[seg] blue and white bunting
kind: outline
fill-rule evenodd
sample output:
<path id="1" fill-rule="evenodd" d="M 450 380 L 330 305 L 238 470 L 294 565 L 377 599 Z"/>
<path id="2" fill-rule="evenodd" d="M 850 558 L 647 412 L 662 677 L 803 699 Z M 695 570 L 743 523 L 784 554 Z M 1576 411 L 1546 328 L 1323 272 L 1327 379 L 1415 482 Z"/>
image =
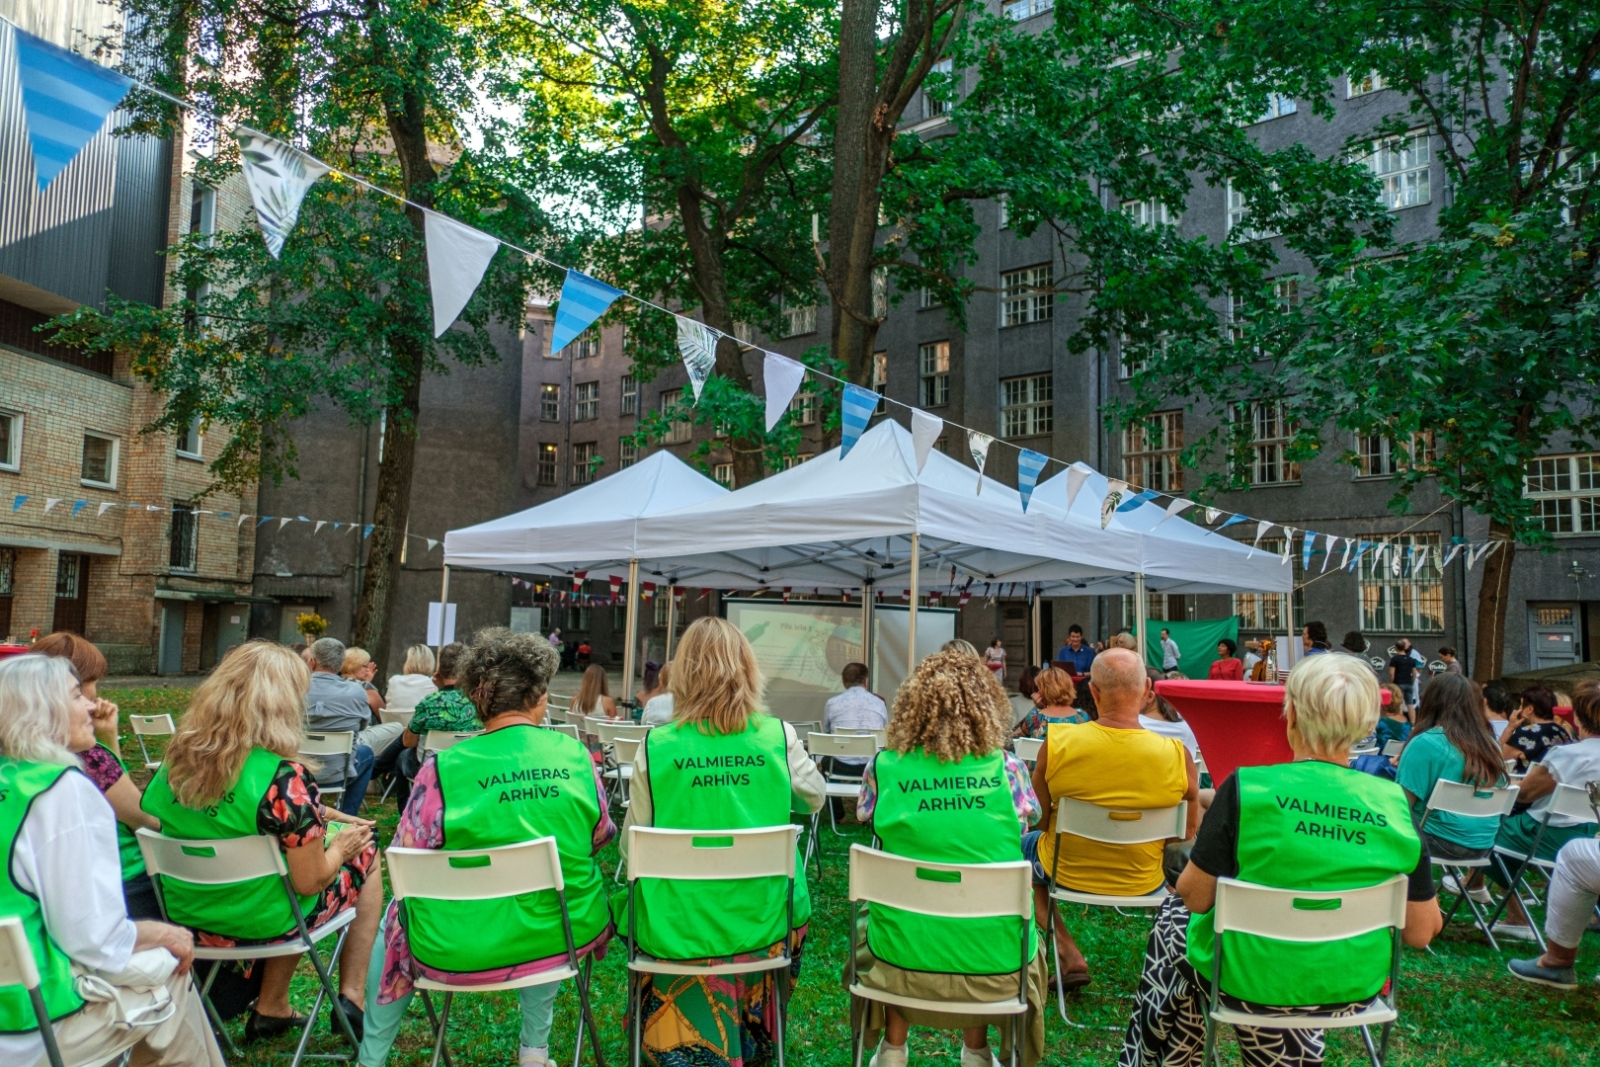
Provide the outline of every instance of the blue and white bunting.
<path id="1" fill-rule="evenodd" d="M 944 423 L 942 419 L 918 408 L 913 408 L 911 415 L 911 429 L 914 453 L 919 475 L 926 464 L 927 460 L 943 429 Z"/>
<path id="2" fill-rule="evenodd" d="M 39 189 L 42 193 L 104 126 L 109 115 L 116 109 L 134 85 L 126 76 L 15 27 L 12 28 L 24 116 Z"/>
<path id="3" fill-rule="evenodd" d="M 787 410 L 793 398 L 803 383 L 806 369 L 804 365 L 788 357 L 772 352 L 765 352 L 763 366 L 763 387 L 766 393 L 765 402 L 766 429 L 770 433 Z"/>
<path id="4" fill-rule="evenodd" d="M 1232 515 L 1220 525 L 1215 528 L 1221 530 L 1235 524 L 1249 521 L 1249 517 L 1238 513 Z"/>
<path id="5" fill-rule="evenodd" d="M 1025 448 L 1020 451 L 1018 462 L 1018 486 L 1023 512 L 1026 513 L 1031 496 L 1040 476 L 1050 457 L 1038 452 Z"/>
<path id="6" fill-rule="evenodd" d="M 1144 490 L 1127 498 L 1114 509 L 1119 513 L 1123 513 L 1133 511 L 1143 503 L 1156 497 L 1159 493 L 1152 490 Z"/>
<path id="7" fill-rule="evenodd" d="M 1304 536 L 1302 551 L 1302 566 L 1303 570 L 1309 570 L 1312 557 L 1314 552 L 1317 535 L 1315 531 L 1307 529 Z"/>
<path id="8" fill-rule="evenodd" d="M 470 300 L 500 245 L 498 239 L 445 215 L 430 210 L 424 212 L 426 249 L 434 316 L 434 337 L 440 337 L 447 331 Z"/>
<path id="9" fill-rule="evenodd" d="M 1323 563 L 1321 571 L 1326 572 L 1336 546 L 1340 538 L 1338 535 L 1326 534 L 1326 545 Z"/>
<path id="10" fill-rule="evenodd" d="M 1081 462 L 1075 462 L 1068 469 L 1066 482 L 1067 496 L 1067 509 L 1069 513 L 1078 494 L 1091 475 L 1092 471 L 1087 465 Z"/>
<path id="11" fill-rule="evenodd" d="M 614 301 L 624 295 L 623 291 L 569 267 L 562 287 L 550 342 L 550 353 L 554 355 L 569 344 L 606 312 Z"/>
<path id="12" fill-rule="evenodd" d="M 1193 502 L 1183 498 L 1174 498 L 1167 506 L 1164 516 L 1157 524 L 1158 526 L 1181 513 L 1188 508 L 1195 506 Z"/>
<path id="13" fill-rule="evenodd" d="M 868 426 L 871 417 L 881 399 L 878 393 L 848 382 L 844 387 L 841 400 L 841 436 L 840 459 L 845 458 Z"/>

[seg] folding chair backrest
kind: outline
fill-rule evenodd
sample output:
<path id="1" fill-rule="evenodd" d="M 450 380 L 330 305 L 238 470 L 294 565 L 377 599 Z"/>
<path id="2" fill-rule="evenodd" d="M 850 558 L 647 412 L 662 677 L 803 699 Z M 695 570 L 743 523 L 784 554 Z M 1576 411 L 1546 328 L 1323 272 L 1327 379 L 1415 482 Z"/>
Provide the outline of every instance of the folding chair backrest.
<path id="1" fill-rule="evenodd" d="M 797 738 L 803 743 L 808 735 L 813 731 L 820 732 L 822 728 L 820 721 L 804 721 L 802 722 L 790 722 L 789 724 L 795 732 Z"/>
<path id="2" fill-rule="evenodd" d="M 264 877 L 276 877 L 286 872 L 277 838 L 260 835 L 228 839 L 186 840 L 168 837 L 146 828 L 140 828 L 136 834 L 149 873 L 153 876 L 164 876 L 199 885 L 227 885 Z"/>
<path id="3" fill-rule="evenodd" d="M 544 727 L 567 735 L 575 739 L 579 739 L 579 731 L 578 727 L 572 724 L 563 722 L 557 722 L 553 723 L 547 720 Z"/>
<path id="4" fill-rule="evenodd" d="M 1056 831 L 1103 843 L 1131 845 L 1185 837 L 1187 800 L 1174 807 L 1158 809 L 1108 808 L 1064 797 L 1057 799 Z"/>
<path id="5" fill-rule="evenodd" d="M 644 740 L 619 736 L 612 744 L 613 748 L 613 757 L 618 765 L 631 765 L 636 761 L 637 751 Z"/>
<path id="6" fill-rule="evenodd" d="M 299 748 L 299 754 L 319 757 L 338 756 L 348 756 L 353 749 L 355 734 L 350 731 L 306 731 Z"/>
<path id="7" fill-rule="evenodd" d="M 1427 802 L 1427 811 L 1441 811 L 1466 817 L 1498 819 L 1510 813 L 1516 801 L 1519 787 L 1515 785 L 1486 788 L 1440 779 L 1436 783 Z"/>
<path id="8" fill-rule="evenodd" d="M 398 710 L 380 709 L 379 714 L 381 723 L 398 723 L 404 726 L 408 727 L 415 712 L 415 708 Z"/>
<path id="9" fill-rule="evenodd" d="M 614 743 L 619 739 L 642 740 L 652 727 L 617 721 L 604 721 L 597 725 L 596 733 L 601 743 L 609 745 Z"/>
<path id="10" fill-rule="evenodd" d="M 457 901 L 505 898 L 542 890 L 565 890 L 556 838 L 544 837 L 531 841 L 485 849 L 461 850 L 437 850 L 391 847 L 386 853 L 390 881 L 395 899 L 410 897 Z"/>
<path id="11" fill-rule="evenodd" d="M 175 734 L 175 725 L 172 716 L 166 713 L 155 715 L 131 715 L 127 717 L 131 729 L 136 735 L 155 736 Z"/>
<path id="12" fill-rule="evenodd" d="M 1217 935 L 1227 932 L 1250 934 L 1289 942 L 1323 942 L 1343 940 L 1376 930 L 1405 927 L 1407 878 L 1396 876 L 1374 887 L 1337 891 L 1314 891 L 1268 887 L 1229 878 L 1218 879 L 1214 923 Z"/>
<path id="13" fill-rule="evenodd" d="M 1587 790 L 1581 786 L 1569 784 L 1557 784 L 1548 809 L 1544 814 L 1545 819 L 1552 815 L 1557 815 L 1575 819 L 1585 823 L 1595 821 L 1595 812 L 1589 802 Z"/>
<path id="14" fill-rule="evenodd" d="M 590 735 L 598 735 L 601 725 L 612 725 L 615 721 L 603 716 L 586 716 L 583 720 L 583 732 Z"/>
<path id="15" fill-rule="evenodd" d="M 459 732 L 430 730 L 423 734 L 420 744 L 421 750 L 425 752 L 440 752 L 452 747 L 459 742 L 479 735 L 483 731 L 471 731 Z"/>
<path id="16" fill-rule="evenodd" d="M 805 739 L 806 750 L 813 756 L 846 757 L 870 759 L 882 748 L 876 735 L 810 732 Z"/>
<path id="17" fill-rule="evenodd" d="M 850 848 L 849 900 L 867 901 L 925 915 L 952 918 L 1017 917 L 1025 920 L 1031 917 L 1031 866 L 1026 860 L 988 864 L 962 865 L 932 862 L 893 855 L 855 843 Z"/>
<path id="18" fill-rule="evenodd" d="M 41 980 L 21 918 L 13 916 L 0 919 L 0 986 L 18 985 L 31 990 L 39 987 Z"/>
<path id="19" fill-rule="evenodd" d="M 546 724 L 567 724 L 568 720 L 568 713 L 566 708 L 547 703 L 545 718 Z"/>
<path id="20" fill-rule="evenodd" d="M 1401 753 L 1406 743 L 1399 739 L 1391 739 L 1382 747 L 1382 755 L 1388 758 L 1398 757 Z"/>
<path id="21" fill-rule="evenodd" d="M 1014 752 L 1018 759 L 1030 765 L 1036 762 L 1038 754 L 1044 743 L 1044 739 L 1020 737 L 1013 741 Z"/>
<path id="22" fill-rule="evenodd" d="M 633 826 L 629 827 L 628 880 L 644 878 L 683 880 L 743 879 L 774 876 L 793 879 L 796 869 L 796 843 L 800 827 L 790 824 L 781 826 L 733 830 L 688 830 Z"/>

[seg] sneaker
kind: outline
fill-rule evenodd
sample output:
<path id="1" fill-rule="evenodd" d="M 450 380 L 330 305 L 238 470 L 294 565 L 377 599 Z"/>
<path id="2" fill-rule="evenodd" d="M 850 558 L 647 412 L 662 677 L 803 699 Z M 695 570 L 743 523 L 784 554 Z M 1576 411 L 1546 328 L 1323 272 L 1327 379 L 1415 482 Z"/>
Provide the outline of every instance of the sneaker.
<path id="1" fill-rule="evenodd" d="M 519 1053 L 519 1067 L 550 1067 L 551 1063 L 548 1046 L 535 1048 L 526 1046 L 520 1046 Z"/>
<path id="2" fill-rule="evenodd" d="M 1451 894 L 1458 896 L 1465 896 L 1481 904 L 1491 905 L 1495 902 L 1485 886 L 1464 889 L 1456 874 L 1445 874 L 1441 880 L 1444 889 Z"/>
<path id="3" fill-rule="evenodd" d="M 987 1046 L 981 1050 L 967 1048 L 963 1043 L 959 1067 L 1004 1067 Z"/>
<path id="4" fill-rule="evenodd" d="M 1508 938 L 1534 942 L 1539 941 L 1532 927 L 1527 924 L 1509 924 L 1501 921 L 1493 927 L 1493 932 L 1497 938 Z"/>
<path id="5" fill-rule="evenodd" d="M 1555 968 L 1541 966 L 1536 959 L 1513 959 L 1508 962 L 1508 969 L 1512 975 L 1524 981 L 1564 989 L 1573 989 L 1579 987 L 1573 967 Z"/>
<path id="6" fill-rule="evenodd" d="M 907 1047 L 891 1048 L 881 1042 L 870 1061 L 869 1067 L 907 1067 L 908 1059 L 908 1052 Z"/>

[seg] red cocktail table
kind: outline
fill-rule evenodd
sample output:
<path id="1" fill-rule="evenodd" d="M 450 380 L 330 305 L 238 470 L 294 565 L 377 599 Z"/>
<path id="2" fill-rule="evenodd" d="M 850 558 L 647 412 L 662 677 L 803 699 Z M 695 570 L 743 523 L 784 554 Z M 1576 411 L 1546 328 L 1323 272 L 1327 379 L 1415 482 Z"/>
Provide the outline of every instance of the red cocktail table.
<path id="1" fill-rule="evenodd" d="M 1173 679 L 1155 682 L 1155 691 L 1176 708 L 1194 732 L 1213 783 L 1218 785 L 1240 766 L 1269 765 L 1290 762 L 1293 758 L 1283 719 L 1284 687 L 1279 684 L 1247 682 Z"/>

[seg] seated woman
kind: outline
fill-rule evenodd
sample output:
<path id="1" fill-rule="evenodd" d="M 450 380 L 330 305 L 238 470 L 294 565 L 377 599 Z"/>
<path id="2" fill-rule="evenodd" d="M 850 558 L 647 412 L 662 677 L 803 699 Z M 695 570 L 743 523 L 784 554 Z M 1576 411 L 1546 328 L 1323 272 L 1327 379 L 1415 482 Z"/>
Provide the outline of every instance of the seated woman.
<path id="1" fill-rule="evenodd" d="M 293 651 L 268 641 L 254 639 L 230 651 L 196 690 L 143 800 L 143 810 L 160 820 L 163 835 L 185 839 L 216 839 L 264 835 L 278 838 L 307 927 L 314 929 L 352 907 L 356 910 L 339 958 L 339 1005 L 360 1037 L 366 970 L 382 909 L 382 885 L 372 823 L 322 805 L 313 772 L 298 762 L 309 674 Z M 206 946 L 225 947 L 278 943 L 296 935 L 293 914 L 278 878 L 210 888 L 168 881 L 162 888 L 169 918 L 195 930 L 197 939 Z M 247 1042 L 274 1036 L 306 1023 L 289 1005 L 289 985 L 300 958 L 284 955 L 263 960 L 260 996 L 244 1027 Z"/>
<path id="2" fill-rule="evenodd" d="M 1005 750 L 1007 711 L 1004 692 L 976 659 L 959 653 L 942 652 L 924 659 L 897 694 L 886 748 L 866 767 L 857 812 L 862 821 L 871 821 L 884 851 L 919 859 L 968 865 L 1022 860 L 1021 835 L 1040 812 L 1026 766 Z M 869 987 L 924 1000 L 997 1001 L 1015 996 L 1019 951 L 1013 919 L 953 920 L 916 916 L 874 907 L 856 961 L 857 979 Z M 1009 1053 L 1010 1020 L 898 1008 L 869 1000 L 865 1030 L 886 1032 L 872 1063 L 879 1067 L 902 1067 L 907 1061 L 906 1044 L 910 1026 L 963 1030 L 962 1067 L 992 1067 L 987 1026 L 1000 1027 L 1003 1057 Z M 1022 1061 L 1031 1066 L 1043 1055 L 1046 963 L 1031 923 L 1029 933 L 1034 947 Z M 942 794 L 968 803 L 933 810 L 918 801 L 929 794 L 907 792 L 907 785 L 934 777 L 961 784 Z"/>
<path id="3" fill-rule="evenodd" d="M 0 662 L 0 798 L 0 846 L 6 858 L 8 877 L 0 881 L 0 917 L 19 919 L 40 973 L 39 994 L 65 1064 L 115 1063 L 126 1049 L 140 1067 L 224 1067 L 192 980 L 193 938 L 187 930 L 160 922 L 131 921 L 124 909 L 112 810 L 81 772 L 74 752 L 93 747 L 92 700 L 84 694 L 67 658 L 26 653 Z M 48 1062 L 29 994 L 16 985 L 0 987 L 0 1065 L 42 1067 Z M 176 964 L 159 989 L 124 977 L 138 952 L 166 949 Z M 75 977 L 93 971 L 115 988 L 117 999 L 84 1000 Z M 157 959 L 140 957 L 141 969 Z"/>
<path id="4" fill-rule="evenodd" d="M 1210 664 L 1208 676 L 1210 680 L 1242 681 L 1244 677 L 1244 663 L 1236 657 L 1237 645 L 1232 639 L 1224 638 L 1217 643 L 1217 658 Z"/>
<path id="5" fill-rule="evenodd" d="M 1422 695 L 1417 722 L 1400 756 L 1396 777 L 1421 828 L 1424 853 L 1442 859 L 1474 859 L 1487 855 L 1494 844 L 1497 827 L 1493 820 L 1433 811 L 1423 823 L 1423 815 L 1435 785 L 1440 779 L 1491 787 L 1504 782 L 1503 765 L 1497 744 L 1484 722 L 1476 686 L 1461 675 L 1445 674 L 1432 679 Z M 1447 878 L 1447 888 L 1454 884 Z"/>
<path id="6" fill-rule="evenodd" d="M 479 632 L 465 648 L 456 667 L 462 688 L 470 694 L 485 732 L 431 756 L 419 771 L 393 843 L 400 848 L 469 849 L 500 847 L 552 836 L 557 839 L 572 935 L 580 956 L 601 955 L 613 931 L 596 854 L 616 836 L 597 769 L 582 744 L 566 734 L 538 727 L 545 719 L 549 682 L 558 669 L 559 656 L 543 637 L 493 627 Z M 470 985 L 502 982 L 567 965 L 566 942 L 556 894 L 544 891 L 517 897 L 465 902 L 408 900 L 403 921 L 398 903 L 391 903 L 384 920 L 383 951 L 373 953 L 367 980 L 368 1013 L 358 1062 L 366 1067 L 384 1067 L 419 977 Z M 519 989 L 521 1016 L 520 1067 L 548 1064 L 553 1010 L 560 982 Z M 557 783 L 549 788 L 505 791 L 494 772 L 508 767 L 531 773 L 527 780 Z"/>
<path id="7" fill-rule="evenodd" d="M 393 712 L 414 710 L 421 701 L 436 692 L 438 687 L 432 679 L 436 662 L 433 650 L 423 643 L 408 647 L 401 674 L 390 676 L 385 696 L 385 709 Z"/>
<path id="8" fill-rule="evenodd" d="M 161 919 L 160 909 L 134 832 L 139 828 L 160 829 L 159 821 L 141 810 L 141 792 L 131 780 L 115 746 L 119 708 L 114 704 L 98 697 L 97 682 L 106 675 L 107 664 L 103 655 L 94 644 L 75 634 L 59 631 L 38 640 L 32 647 L 35 652 L 67 659 L 72 665 L 85 699 L 93 702 L 94 742 L 80 751 L 75 749 L 85 772 L 109 802 L 116 817 L 117 843 L 122 872 L 123 895 L 129 917 L 136 919 Z"/>
<path id="9" fill-rule="evenodd" d="M 1374 729 L 1379 697 L 1371 669 L 1352 657 L 1324 655 L 1305 658 L 1288 676 L 1285 699 L 1286 730 L 1296 761 L 1287 764 L 1242 768 L 1221 783 L 1176 886 L 1177 894 L 1160 907 L 1147 947 L 1136 1007 L 1119 1060 L 1120 1067 L 1190 1067 L 1201 1063 L 1214 940 L 1213 913 L 1218 879 L 1229 878 L 1272 887 L 1311 890 L 1358 888 L 1377 885 L 1401 873 L 1410 877 L 1403 941 L 1414 948 L 1425 947 L 1442 926 L 1426 853 L 1420 846 L 1404 794 L 1394 783 L 1348 768 L 1349 749 Z M 1278 1014 L 1362 1007 L 1381 991 L 1390 974 L 1391 934 L 1381 930 L 1340 942 L 1298 944 L 1230 934 L 1223 965 L 1221 1000 L 1232 1010 Z M 1322 1031 L 1273 1028 L 1265 1018 L 1263 1027 L 1236 1027 L 1244 1067 L 1318 1067 L 1324 1061 Z M 1299 829 L 1311 816 L 1278 803 L 1285 794 L 1337 810 L 1361 812 L 1362 835 L 1332 833 L 1333 823 L 1321 819 L 1325 832 L 1312 836 Z"/>
<path id="10" fill-rule="evenodd" d="M 652 660 L 648 660 L 643 664 L 641 680 L 641 688 L 635 692 L 635 704 L 642 708 L 652 699 L 664 691 L 665 686 L 660 677 L 661 665 Z"/>
<path id="11" fill-rule="evenodd" d="M 626 825 L 687 829 L 743 829 L 788 824 L 792 810 L 809 815 L 822 809 L 826 783 L 790 725 L 760 711 L 765 685 L 750 644 L 734 625 L 718 617 L 703 617 L 688 626 L 676 651 L 670 685 L 674 699 L 672 723 L 652 729 L 636 753 Z M 679 960 L 722 958 L 727 945 L 754 946 L 754 955 L 779 956 L 787 939 L 797 978 L 811 906 L 802 863 L 796 867 L 793 931 L 785 931 L 784 887 L 702 881 L 688 888 L 668 883 L 640 883 L 637 941 L 650 955 Z M 642 1045 L 646 1058 L 657 1067 L 692 1062 L 699 1067 L 723 1067 L 763 1059 L 772 1053 L 772 1006 L 776 979 L 773 970 L 746 974 L 687 976 L 641 977 L 644 1026 Z M 740 765 L 738 775 L 707 775 L 696 767 Z"/>
<path id="12" fill-rule="evenodd" d="M 659 668 L 655 693 L 649 700 L 642 705 L 641 724 L 652 726 L 664 725 L 672 721 L 673 711 L 673 697 L 670 691 L 670 683 L 673 664 L 669 661 Z"/>
<path id="13" fill-rule="evenodd" d="M 618 717 L 615 701 L 609 694 L 608 681 L 604 668 L 597 664 L 588 667 L 583 674 L 578 692 L 571 701 L 569 715 L 614 719 Z"/>
<path id="14" fill-rule="evenodd" d="M 1551 748 L 1569 743 L 1572 739 L 1555 717 L 1556 696 L 1552 691 L 1542 686 L 1531 686 L 1521 691 L 1519 707 L 1511 716 L 1499 737 L 1503 758 L 1516 761 L 1516 768 L 1519 773 L 1526 773 L 1531 765 L 1540 763 Z"/>
<path id="15" fill-rule="evenodd" d="M 1023 717 L 1012 729 L 1012 737 L 1044 738 L 1050 726 L 1086 722 L 1090 720 L 1089 715 L 1073 706 L 1078 694 L 1070 674 L 1065 670 L 1052 666 L 1038 673 L 1034 679 L 1033 710 Z"/>
<path id="16" fill-rule="evenodd" d="M 441 648 L 433 680 L 437 690 L 417 703 L 411 720 L 402 734 L 403 751 L 398 766 L 407 779 L 414 778 L 420 766 L 419 746 L 422 735 L 430 731 L 451 732 L 477 731 L 481 726 L 474 705 L 457 687 L 458 662 L 464 651 L 464 644 L 453 642 Z"/>
<path id="17" fill-rule="evenodd" d="M 372 681 L 377 672 L 377 664 L 365 649 L 353 646 L 346 649 L 341 669 L 341 676 L 362 686 L 369 706 L 374 714 L 373 719 L 377 721 L 376 713 L 387 707 L 384 698 Z"/>
<path id="18" fill-rule="evenodd" d="M 1389 742 L 1396 740 L 1404 742 L 1408 739 L 1414 727 L 1409 719 L 1404 695 L 1400 688 L 1392 683 L 1382 683 L 1379 690 L 1388 695 L 1388 700 L 1380 706 L 1380 716 L 1375 732 L 1374 740 L 1380 750 Z"/>

